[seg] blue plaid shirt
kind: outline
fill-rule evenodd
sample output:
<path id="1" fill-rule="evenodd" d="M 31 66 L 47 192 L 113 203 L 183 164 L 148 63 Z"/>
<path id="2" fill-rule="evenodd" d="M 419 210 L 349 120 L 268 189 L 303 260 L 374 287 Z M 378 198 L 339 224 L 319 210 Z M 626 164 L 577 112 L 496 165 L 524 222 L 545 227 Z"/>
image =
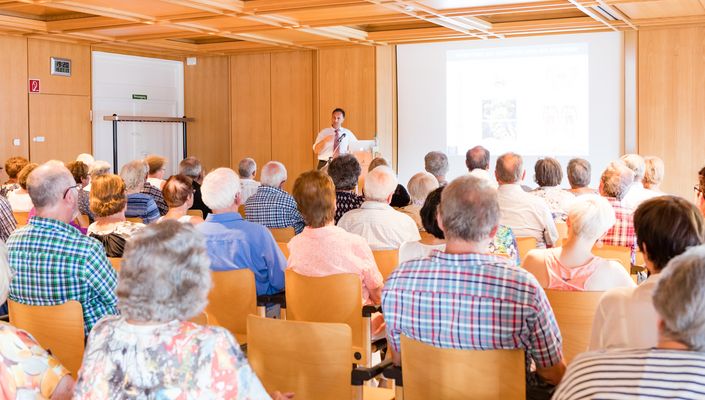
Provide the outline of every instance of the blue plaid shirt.
<path id="1" fill-rule="evenodd" d="M 297 205 L 293 197 L 288 193 L 281 189 L 262 185 L 258 188 L 257 192 L 248 199 L 245 204 L 245 208 L 246 220 L 263 225 L 268 228 L 279 228 L 294 227 L 296 234 L 300 234 L 305 225 L 303 218 L 298 210 Z"/>
<path id="2" fill-rule="evenodd" d="M 71 300 L 78 300 L 83 307 L 85 335 L 89 333 L 95 323 L 106 314 L 117 314 L 115 289 L 117 284 L 117 276 L 106 255 L 102 245 L 96 240 L 82 234 L 76 228 L 57 220 L 33 216 L 27 225 L 15 231 L 9 238 L 7 242 L 9 264 L 13 273 L 10 289 L 10 299 L 20 303 L 32 305 L 56 305 Z"/>

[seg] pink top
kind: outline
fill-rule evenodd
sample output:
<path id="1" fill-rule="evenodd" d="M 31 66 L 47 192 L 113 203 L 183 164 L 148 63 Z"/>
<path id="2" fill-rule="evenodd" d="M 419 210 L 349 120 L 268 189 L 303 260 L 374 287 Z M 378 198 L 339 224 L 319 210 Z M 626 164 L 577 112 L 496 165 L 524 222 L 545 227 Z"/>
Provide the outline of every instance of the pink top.
<path id="1" fill-rule="evenodd" d="M 586 282 L 605 261 L 603 258 L 595 256 L 586 264 L 578 267 L 570 268 L 563 266 L 556 256 L 555 251 L 550 250 L 545 252 L 545 257 L 544 259 L 547 271 L 548 279 L 547 289 L 554 289 L 568 291 L 586 291 L 585 286 Z"/>
<path id="2" fill-rule="evenodd" d="M 362 295 L 364 304 L 369 304 L 369 292 L 383 286 L 383 278 L 377 267 L 371 250 L 366 240 L 360 236 L 350 233 L 339 227 L 331 225 L 319 228 L 306 227 L 303 232 L 292 238 L 288 244 L 290 254 L 288 258 L 288 268 L 302 275 L 316 277 L 345 273 L 359 274 L 362 284 Z"/>

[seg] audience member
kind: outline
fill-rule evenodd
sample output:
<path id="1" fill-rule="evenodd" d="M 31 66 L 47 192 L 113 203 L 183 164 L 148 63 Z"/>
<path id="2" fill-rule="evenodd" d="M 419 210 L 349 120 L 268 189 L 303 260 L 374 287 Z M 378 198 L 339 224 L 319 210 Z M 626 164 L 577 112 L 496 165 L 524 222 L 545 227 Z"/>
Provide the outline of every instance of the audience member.
<path id="1" fill-rule="evenodd" d="M 98 176 L 93 182 L 90 197 L 90 207 L 96 219 L 88 228 L 87 233 L 102 244 L 108 257 L 122 257 L 126 243 L 135 233 L 143 228 L 144 224 L 127 221 L 125 215 L 127 204 L 126 186 L 121 177 L 112 174 Z"/>
<path id="2" fill-rule="evenodd" d="M 439 187 L 439 183 L 432 174 L 425 172 L 414 174 L 407 184 L 411 200 L 411 204 L 405 207 L 400 208 L 399 211 L 411 217 L 414 221 L 420 231 L 424 231 L 420 215 L 420 210 L 423 205 L 426 198 L 429 193 Z"/>
<path id="3" fill-rule="evenodd" d="M 261 185 L 257 190 L 245 203 L 245 214 L 248 221 L 257 223 L 269 228 L 280 228 L 293 227 L 297 235 L 303 230 L 305 224 L 294 199 L 290 194 L 283 190 L 283 186 L 287 179 L 287 171 L 285 167 L 282 163 L 275 161 L 271 161 L 264 165 L 261 171 Z"/>
<path id="4" fill-rule="evenodd" d="M 608 291 L 602 298 L 597 308 L 593 325 L 590 349 L 602 349 L 634 347 L 638 349 L 657 346 L 657 330 L 658 318 L 651 300 L 652 294 L 661 277 L 661 273 L 672 258 L 684 252 L 688 247 L 702 244 L 705 237 L 705 229 L 702 215 L 693 204 L 679 197 L 661 196 L 643 202 L 633 215 L 639 249 L 643 252 L 647 268 L 650 274 L 647 280 L 635 288 L 619 288 Z"/>
<path id="5" fill-rule="evenodd" d="M 90 184 L 89 166 L 81 161 L 73 161 L 66 164 L 67 169 L 72 173 L 76 184 L 81 184 L 78 194 L 79 200 L 78 204 L 79 212 L 84 215 L 88 216 L 91 223 L 94 219 L 94 218 L 90 210 L 89 192 L 82 190 L 84 188 Z"/>
<path id="6" fill-rule="evenodd" d="M 204 172 L 200 161 L 194 157 L 187 157 L 179 163 L 179 173 L 192 179 L 192 184 L 194 191 L 194 201 L 191 209 L 197 209 L 201 210 L 203 214 L 203 218 L 206 218 L 211 212 L 210 208 L 206 206 L 202 199 L 201 186 L 204 176 Z"/>
<path id="7" fill-rule="evenodd" d="M 197 229 L 205 235 L 207 248 L 212 270 L 219 271 L 248 268 L 254 272 L 258 295 L 278 293 L 284 289 L 284 270 L 286 266 L 286 260 L 269 230 L 262 225 L 243 220 L 242 216 L 238 213 L 238 208 L 241 203 L 241 186 L 238 177 L 233 170 L 226 168 L 218 168 L 206 176 L 201 187 L 205 204 L 212 210 L 204 223 L 197 225 Z"/>
<path id="8" fill-rule="evenodd" d="M 419 231 L 414 221 L 408 216 L 392 208 L 389 204 L 397 184 L 397 179 L 392 170 L 386 166 L 378 166 L 368 173 L 364 183 L 365 201 L 359 209 L 349 211 L 338 221 L 338 226 L 351 233 L 357 234 L 365 238 L 373 250 L 388 249 L 398 249 L 405 241 L 415 241 L 420 239 Z"/>
<path id="9" fill-rule="evenodd" d="M 705 298 L 702 291 L 705 286 L 705 246 L 697 246 L 671 260 L 655 288 L 651 299 L 659 322 L 649 329 L 658 332 L 657 340 L 654 346 L 634 349 L 611 349 L 604 351 L 585 353 L 573 360 L 553 398 L 558 399 L 601 398 L 668 398 L 672 399 L 701 398 L 705 392 L 705 341 Z"/>
<path id="10" fill-rule="evenodd" d="M 516 237 L 534 237 L 537 241 L 537 248 L 551 247 L 556 244 L 558 237 L 558 232 L 549 208 L 545 201 L 524 191 L 520 184 L 525 175 L 522 157 L 515 153 L 505 153 L 496 160 L 495 174 L 499 185 L 498 192 L 498 202 L 500 209 L 500 223 L 511 228 Z"/>
<path id="11" fill-rule="evenodd" d="M 17 222 L 14 216 L 11 206 L 9 202 L 4 196 L 0 196 L 0 239 L 4 244 L 10 235 L 17 227 Z"/>
<path id="12" fill-rule="evenodd" d="M 622 201 L 624 196 L 632 183 L 634 178 L 634 174 L 632 170 L 625 165 L 622 161 L 617 160 L 610 163 L 602 174 L 599 187 L 600 194 L 607 199 L 612 206 L 615 212 L 616 221 L 614 225 L 602 238 L 600 242 L 605 245 L 628 247 L 632 249 L 631 259 L 633 264 L 635 262 L 636 248 L 636 240 L 633 219 L 633 210 L 625 206 Z"/>
<path id="13" fill-rule="evenodd" d="M 166 182 L 164 178 L 166 171 L 166 165 L 167 161 L 165 157 L 153 154 L 148 156 L 144 160 L 148 166 L 148 175 L 146 181 L 151 185 L 160 190 L 162 190 L 165 183 Z"/>
<path id="14" fill-rule="evenodd" d="M 574 158 L 569 161 L 567 168 L 567 176 L 571 189 L 567 190 L 575 196 L 586 194 L 598 194 L 598 191 L 590 188 L 589 186 L 591 179 L 591 166 L 588 160 L 578 158 Z"/>
<path id="15" fill-rule="evenodd" d="M 489 171 L 490 163 L 490 152 L 482 146 L 476 146 L 466 151 L 466 165 L 470 175 L 487 181 L 490 185 L 496 189 L 498 186 L 494 178 Z"/>
<path id="16" fill-rule="evenodd" d="M 523 262 L 522 267 L 534 275 L 543 288 L 574 291 L 603 291 L 618 287 L 635 287 L 634 283 L 626 269 L 618 261 L 603 259 L 592 254 L 592 249 L 596 241 L 606 233 L 615 223 L 615 213 L 608 201 L 604 198 L 597 195 L 584 195 L 575 200 L 570 207 L 567 220 L 568 230 L 568 240 L 560 247 L 549 249 L 537 249 L 529 251 Z"/>
<path id="17" fill-rule="evenodd" d="M 348 154 L 344 154 L 332 160 L 329 165 L 327 171 L 335 186 L 336 190 L 336 199 L 335 222 L 337 224 L 341 217 L 348 211 L 359 208 L 364 201 L 364 198 L 356 193 L 356 190 L 361 172 L 361 167 L 355 156 Z"/>
<path id="18" fill-rule="evenodd" d="M 244 158 L 239 162 L 238 171 L 242 188 L 242 201 L 245 202 L 257 191 L 261 184 L 254 179 L 257 167 L 256 162 L 251 158 Z"/>
<path id="19" fill-rule="evenodd" d="M 446 175 L 449 169 L 448 158 L 446 154 L 442 152 L 438 151 L 431 151 L 425 155 L 424 160 L 425 166 L 425 170 L 429 173 L 435 176 L 440 186 L 445 186 L 447 183 L 446 179 Z"/>
<path id="20" fill-rule="evenodd" d="M 192 181 L 189 177 L 179 174 L 177 175 L 172 175 L 166 182 L 163 189 L 163 194 L 166 202 L 169 207 L 168 213 L 160 218 L 159 222 L 170 219 L 173 219 L 183 223 L 189 223 L 196 225 L 203 222 L 203 217 L 188 215 L 188 210 L 193 206 L 194 190 L 192 185 Z"/>
<path id="21" fill-rule="evenodd" d="M 121 170 L 120 175 L 126 185 L 127 195 L 127 208 L 124 215 L 129 218 L 141 218 L 144 224 L 148 224 L 155 221 L 159 218 L 160 214 L 154 199 L 149 195 L 141 192 L 144 188 L 147 170 L 147 164 L 142 160 L 134 160 L 124 165 Z"/>
<path id="22" fill-rule="evenodd" d="M 548 205 L 553 217 L 556 222 L 565 221 L 567 217 L 567 211 L 571 203 L 576 198 L 573 194 L 560 188 L 560 185 L 563 178 L 562 169 L 559 161 L 554 158 L 547 157 L 538 160 L 535 164 L 534 170 L 535 172 L 535 180 L 539 187 L 530 193 L 545 200 Z"/>
<path id="23" fill-rule="evenodd" d="M 91 185 L 90 181 L 94 179 L 98 176 L 112 173 L 112 166 L 106 161 L 101 160 L 97 160 L 92 163 L 89 169 L 89 177 L 90 175 L 89 183 L 83 187 L 83 191 L 90 192 Z"/>
<path id="24" fill-rule="evenodd" d="M 29 212 L 34 207 L 30 196 L 27 189 L 27 180 L 32 171 L 38 167 L 38 164 L 34 163 L 28 163 L 18 174 L 18 181 L 19 187 L 7 194 L 7 198 L 14 213 L 15 212 Z"/>
<path id="25" fill-rule="evenodd" d="M 693 188 L 696 192 L 696 204 L 701 212 L 702 215 L 705 216 L 705 166 L 698 172 L 698 184 Z"/>
<path id="26" fill-rule="evenodd" d="M 400 334 L 436 347 L 482 350 L 522 348 L 526 351 L 527 398 L 550 398 L 550 385 L 558 384 L 564 372 L 561 349 L 561 336 L 550 305 L 543 290 L 531 274 L 515 266 L 511 260 L 489 254 L 487 250 L 499 223 L 500 210 L 497 200 L 497 191 L 479 179 L 471 176 L 464 176 L 456 179 L 444 189 L 438 214 L 439 221 L 447 241 L 445 252 L 434 251 L 429 257 L 400 264 L 386 281 L 382 297 L 382 305 L 387 325 L 388 342 L 396 364 L 400 363 Z M 535 374 L 530 367 L 535 364 Z"/>
<path id="27" fill-rule="evenodd" d="M 654 197 L 659 196 L 664 194 L 660 187 L 663 181 L 665 172 L 665 168 L 663 160 L 654 156 L 644 157 L 645 163 L 645 170 L 644 177 L 642 181 L 645 189 L 649 191 Z"/>
<path id="28" fill-rule="evenodd" d="M 83 309 L 85 334 L 89 333 L 96 322 L 105 315 L 117 313 L 115 295 L 116 275 L 100 243 L 94 239 L 85 236 L 68 224 L 77 213 L 78 187 L 71 174 L 60 161 L 50 161 L 36 168 L 27 180 L 27 187 L 38 215 L 30 218 L 28 225 L 17 230 L 10 236 L 7 243 L 10 266 L 13 272 L 9 299 L 20 303 L 32 305 L 55 305 L 71 300 L 79 300 Z"/>
<path id="29" fill-rule="evenodd" d="M 634 177 L 633 182 L 624 196 L 622 202 L 625 207 L 635 210 L 644 200 L 661 195 L 645 189 L 643 182 L 645 171 L 645 162 L 644 158 L 636 154 L 626 154 L 620 158 L 625 164 L 630 169 L 634 172 Z"/>
<path id="30" fill-rule="evenodd" d="M 90 170 L 95 160 L 92 154 L 86 153 L 82 153 L 77 156 L 75 161 L 79 161 L 84 163 L 89 169 Z"/>
<path id="31" fill-rule="evenodd" d="M 2 399 L 71 399 L 74 382 L 68 370 L 62 366 L 60 362 L 44 349 L 30 333 L 15 327 L 5 322 L 0 322 L 0 387 L 0 392 Z M 0 243 L 0 304 L 5 303 L 7 299 L 12 276 L 7 261 L 7 251 L 4 243 Z"/>
<path id="32" fill-rule="evenodd" d="M 407 206 L 411 204 L 411 200 L 410 196 L 408 192 L 404 186 L 398 183 L 390 202 L 390 206 L 395 208 L 399 208 Z M 368 173 L 374 169 L 379 166 L 384 166 L 391 167 L 387 160 L 383 157 L 377 157 L 370 161 L 368 168 Z M 364 190 L 364 178 L 363 178 L 360 183 Z"/>
<path id="33" fill-rule="evenodd" d="M 168 211 L 168 207 L 163 197 L 161 190 L 148 182 L 145 179 L 141 193 L 148 195 L 153 199 L 157 207 L 159 215 L 161 216 L 165 215 Z M 149 170 L 145 162 L 145 164 L 145 171 Z"/>
<path id="34" fill-rule="evenodd" d="M 89 338 L 73 399 L 103 399 L 133 396 L 161 399 L 180 398 L 270 398 L 248 364 L 233 336 L 225 328 L 198 325 L 188 321 L 204 310 L 211 285 L 209 262 L 202 238 L 191 226 L 173 220 L 147 227 L 131 241 L 125 250 L 117 293 L 121 315 L 105 318 L 98 323 Z"/>
<path id="35" fill-rule="evenodd" d="M 25 158 L 16 156 L 8 159 L 5 163 L 4 167 L 6 172 L 8 176 L 8 180 L 0 188 L 0 195 L 7 197 L 8 193 L 20 187 L 17 179 L 19 172 L 30 162 Z"/>

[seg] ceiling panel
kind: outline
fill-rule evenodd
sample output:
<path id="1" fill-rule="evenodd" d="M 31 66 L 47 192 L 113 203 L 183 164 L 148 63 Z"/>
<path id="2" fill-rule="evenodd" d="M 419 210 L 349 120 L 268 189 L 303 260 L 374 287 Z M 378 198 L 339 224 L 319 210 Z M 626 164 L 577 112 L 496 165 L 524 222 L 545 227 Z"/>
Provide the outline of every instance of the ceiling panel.
<path id="1" fill-rule="evenodd" d="M 705 9 L 700 0 L 661 0 L 654 1 L 627 3 L 621 3 L 616 6 L 629 17 L 633 19 L 663 18 L 699 15 L 705 14 Z"/>

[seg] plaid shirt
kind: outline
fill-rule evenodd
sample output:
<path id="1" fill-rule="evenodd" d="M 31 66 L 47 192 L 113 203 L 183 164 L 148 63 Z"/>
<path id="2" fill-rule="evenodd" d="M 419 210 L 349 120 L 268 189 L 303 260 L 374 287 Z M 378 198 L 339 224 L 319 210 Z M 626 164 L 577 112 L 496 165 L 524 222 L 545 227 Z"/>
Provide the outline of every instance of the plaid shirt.
<path id="1" fill-rule="evenodd" d="M 0 239 L 4 242 L 6 242 L 11 233 L 16 229 L 17 223 L 11 208 L 9 201 L 4 197 L 0 195 Z"/>
<path id="2" fill-rule="evenodd" d="M 485 350 L 523 348 L 527 355 L 527 374 L 532 359 L 539 368 L 551 367 L 562 360 L 561 336 L 553 312 L 544 292 L 534 277 L 526 271 L 513 265 L 513 261 L 487 254 L 451 254 L 435 251 L 428 257 L 403 263 L 387 278 L 382 296 L 382 305 L 391 347 L 399 353 L 401 333 L 409 337 L 437 347 L 446 348 Z"/>
<path id="3" fill-rule="evenodd" d="M 248 221 L 263 225 L 268 228 L 279 228 L 294 227 L 296 234 L 300 233 L 303 229 L 305 225 L 303 218 L 297 208 L 297 204 L 292 196 L 283 190 L 276 188 L 262 185 L 258 188 L 257 192 L 248 199 L 245 203 L 245 214 Z"/>
<path id="4" fill-rule="evenodd" d="M 15 231 L 7 241 L 9 263 L 13 273 L 10 290 L 10 299 L 24 304 L 37 305 L 56 305 L 71 300 L 78 300 L 83 307 L 85 335 L 89 333 L 95 323 L 106 314 L 117 314 L 115 289 L 117 282 L 116 274 L 106 256 L 102 245 L 96 240 L 81 234 L 76 228 L 57 220 L 34 216 L 30 219 L 28 225 Z"/>
<path id="5" fill-rule="evenodd" d="M 160 216 L 164 216 L 168 211 L 168 207 L 163 196 L 163 193 L 157 188 L 149 183 L 150 182 L 145 181 L 143 189 L 141 193 L 150 195 L 154 200 L 159 210 Z"/>
<path id="6" fill-rule="evenodd" d="M 633 220 L 633 210 L 624 206 L 620 201 L 613 197 L 605 197 L 612 206 L 614 210 L 616 219 L 615 225 L 608 231 L 601 241 L 605 245 L 620 246 L 631 247 L 631 261 L 634 265 L 636 255 L 637 247 L 635 231 Z"/>

